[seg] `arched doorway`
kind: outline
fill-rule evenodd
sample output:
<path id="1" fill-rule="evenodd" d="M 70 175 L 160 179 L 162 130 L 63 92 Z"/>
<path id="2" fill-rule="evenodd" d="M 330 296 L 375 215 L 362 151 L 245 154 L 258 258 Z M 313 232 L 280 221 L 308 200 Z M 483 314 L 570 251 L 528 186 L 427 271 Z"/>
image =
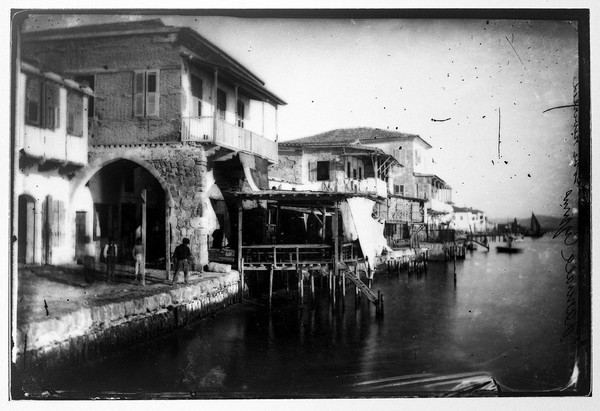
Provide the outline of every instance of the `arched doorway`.
<path id="1" fill-rule="evenodd" d="M 90 178 L 87 184 L 94 204 L 92 233 L 94 242 L 96 246 L 96 254 L 102 262 L 102 255 L 101 250 L 111 237 L 118 245 L 118 262 L 125 264 L 131 262 L 133 258 L 131 252 L 137 238 L 141 238 L 145 230 L 146 244 L 146 267 L 151 268 L 165 268 L 165 231 L 165 191 L 158 180 L 145 168 L 136 162 L 124 159 L 120 159 L 104 166 Z"/>
<path id="2" fill-rule="evenodd" d="M 18 199 L 18 263 L 23 264 L 30 264 L 35 262 L 35 220 L 36 206 L 35 199 L 28 195 L 20 195 Z"/>

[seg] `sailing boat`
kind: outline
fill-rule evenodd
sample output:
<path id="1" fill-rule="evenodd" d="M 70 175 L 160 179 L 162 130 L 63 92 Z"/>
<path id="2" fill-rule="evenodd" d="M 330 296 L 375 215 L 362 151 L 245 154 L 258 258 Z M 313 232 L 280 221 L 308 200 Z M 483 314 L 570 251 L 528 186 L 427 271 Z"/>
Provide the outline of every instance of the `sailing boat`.
<path id="1" fill-rule="evenodd" d="M 541 231 L 541 227 L 534 213 L 532 212 L 530 227 L 530 233 L 532 237 L 539 237 L 542 235 Z"/>

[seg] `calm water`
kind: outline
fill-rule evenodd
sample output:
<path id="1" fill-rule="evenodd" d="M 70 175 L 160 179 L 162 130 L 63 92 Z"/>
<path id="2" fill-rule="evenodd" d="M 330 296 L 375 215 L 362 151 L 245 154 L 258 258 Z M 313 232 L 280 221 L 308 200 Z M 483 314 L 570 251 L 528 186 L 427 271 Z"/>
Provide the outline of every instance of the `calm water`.
<path id="1" fill-rule="evenodd" d="M 498 254 L 493 243 L 490 252 L 480 249 L 468 254 L 466 260 L 457 262 L 455 284 L 452 263 L 430 263 L 426 275 L 379 275 L 372 288 L 385 295 L 385 315 L 382 321 L 376 320 L 374 308 L 364 303 L 356 311 L 353 287 L 348 287 L 344 311 L 340 304 L 333 314 L 326 290 L 319 295 L 313 310 L 307 301 L 301 309 L 294 301 L 276 299 L 270 316 L 264 300 L 231 307 L 211 318 L 84 370 L 55 375 L 48 386 L 56 390 L 137 392 L 148 393 L 195 391 L 198 395 L 234 397 L 377 396 L 408 394 L 403 385 L 369 384 L 373 381 L 403 381 L 400 377 L 485 372 L 491 374 L 499 383 L 512 389 L 531 392 L 565 386 L 572 373 L 573 349 L 561 340 L 566 300 L 565 270 L 560 251 L 571 252 L 560 240 L 525 239 L 523 253 L 514 255 Z"/>

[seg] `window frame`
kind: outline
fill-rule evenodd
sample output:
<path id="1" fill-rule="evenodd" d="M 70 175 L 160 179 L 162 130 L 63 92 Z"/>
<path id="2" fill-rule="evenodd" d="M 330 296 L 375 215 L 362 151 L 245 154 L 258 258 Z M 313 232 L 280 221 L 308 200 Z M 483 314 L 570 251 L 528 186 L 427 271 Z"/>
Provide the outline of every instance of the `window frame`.
<path id="1" fill-rule="evenodd" d="M 238 99 L 237 101 L 236 108 L 236 123 L 238 127 L 243 128 L 244 128 L 245 112 L 245 108 L 246 104 L 245 103 L 242 99 Z"/>
<path id="2" fill-rule="evenodd" d="M 216 103 L 217 111 L 217 118 L 218 118 L 224 121 L 226 120 L 227 102 L 227 95 L 226 91 L 220 88 L 217 88 L 217 99 Z"/>
<path id="3" fill-rule="evenodd" d="M 67 108 L 66 106 L 67 114 L 67 134 L 72 136 L 79 137 L 83 137 L 84 133 L 84 111 L 85 113 L 84 104 L 84 96 L 80 93 L 73 90 L 67 90 Z M 71 113 L 71 97 L 77 97 L 77 102 L 76 104 L 75 113 Z M 79 128 L 74 127 L 76 120 L 79 124 Z M 74 115 L 75 119 L 71 120 L 71 115 Z M 72 126 L 71 121 L 73 121 L 73 125 Z M 80 117 L 77 119 L 76 117 Z"/>
<path id="4" fill-rule="evenodd" d="M 54 130 L 60 128 L 60 93 L 61 87 L 56 83 L 37 76 L 27 76 L 26 80 L 25 95 L 25 124 L 45 129 Z M 36 117 L 34 120 L 30 115 L 30 105 L 32 102 L 36 104 Z M 34 80 L 37 84 L 37 90 L 30 96 L 29 89 Z M 32 99 L 35 95 L 36 100 Z"/>
<path id="5" fill-rule="evenodd" d="M 330 161 L 328 160 L 324 160 L 322 161 L 316 161 L 316 181 L 329 181 L 330 179 Z M 325 175 L 326 173 L 326 177 L 325 179 Z"/>
<path id="6" fill-rule="evenodd" d="M 160 69 L 150 69 L 148 70 L 138 70 L 134 71 L 133 80 L 133 117 L 138 118 L 159 117 L 160 113 Z M 149 90 L 151 83 L 150 79 L 154 76 L 154 90 Z"/>
<path id="7" fill-rule="evenodd" d="M 203 79 L 199 76 L 192 73 L 190 77 L 190 91 L 192 99 L 192 104 L 193 116 L 197 117 L 201 117 L 202 115 L 203 91 L 204 85 Z M 195 79 L 197 83 L 195 87 Z"/>

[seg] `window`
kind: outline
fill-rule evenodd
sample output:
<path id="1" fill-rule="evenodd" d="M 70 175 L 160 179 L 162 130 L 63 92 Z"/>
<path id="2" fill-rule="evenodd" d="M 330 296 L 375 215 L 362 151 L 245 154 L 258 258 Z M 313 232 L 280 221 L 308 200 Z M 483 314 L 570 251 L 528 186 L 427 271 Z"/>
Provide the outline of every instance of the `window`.
<path id="1" fill-rule="evenodd" d="M 142 117 L 159 116 L 159 70 L 147 70 L 145 71 L 136 71 L 134 74 L 134 117 Z"/>
<path id="2" fill-rule="evenodd" d="M 217 89 L 217 110 L 218 118 L 222 120 L 225 120 L 226 106 L 226 92 L 220 89 Z"/>
<path id="3" fill-rule="evenodd" d="M 26 123 L 43 128 L 54 129 L 59 127 L 59 88 L 57 84 L 45 81 L 39 78 L 32 77 L 27 79 L 26 90 Z"/>
<path id="4" fill-rule="evenodd" d="M 328 181 L 330 177 L 329 174 L 329 161 L 317 161 L 317 173 L 316 171 L 317 176 L 316 177 L 317 181 Z"/>
<path id="5" fill-rule="evenodd" d="M 245 105 L 243 101 L 238 99 L 237 104 L 237 109 L 236 113 L 237 121 L 237 126 L 242 128 L 244 127 L 245 109 Z"/>
<path id="6" fill-rule="evenodd" d="M 419 151 L 415 149 L 414 153 L 415 155 L 415 165 L 419 165 L 421 162 L 421 155 L 420 151 Z"/>
<path id="7" fill-rule="evenodd" d="M 404 193 L 404 185 L 394 185 L 394 194 L 402 195 L 403 197 Z"/>
<path id="8" fill-rule="evenodd" d="M 83 86 L 87 86 L 93 91 L 95 87 L 95 75 L 90 75 L 88 76 L 75 76 L 74 80 L 79 83 Z M 94 96 L 88 96 L 88 117 L 94 117 Z"/>
<path id="9" fill-rule="evenodd" d="M 192 109 L 193 111 L 192 114 L 193 116 L 202 117 L 202 108 L 203 88 L 203 84 L 202 80 L 198 76 L 192 75 L 191 78 Z"/>
<path id="10" fill-rule="evenodd" d="M 67 133 L 71 135 L 80 137 L 83 136 L 83 96 L 79 93 L 72 91 L 68 91 L 67 98 Z"/>

